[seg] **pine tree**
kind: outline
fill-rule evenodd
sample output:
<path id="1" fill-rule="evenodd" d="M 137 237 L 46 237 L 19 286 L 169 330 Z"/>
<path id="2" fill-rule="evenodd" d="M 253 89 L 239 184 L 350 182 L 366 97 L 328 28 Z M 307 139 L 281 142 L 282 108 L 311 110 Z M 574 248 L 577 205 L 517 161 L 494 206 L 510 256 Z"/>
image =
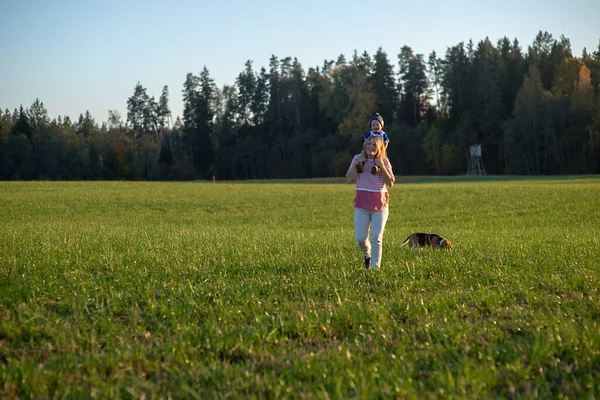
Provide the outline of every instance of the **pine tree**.
<path id="1" fill-rule="evenodd" d="M 449 114 L 449 129 L 453 129 L 457 127 L 463 118 L 463 115 L 472 108 L 471 95 L 469 88 L 469 78 L 471 63 L 465 50 L 464 43 L 461 42 L 457 45 L 447 49 L 446 56 L 443 65 L 442 91 L 448 102 Z"/>
<path id="2" fill-rule="evenodd" d="M 544 134 L 544 111 L 545 107 L 544 102 L 545 92 L 542 84 L 541 75 L 536 66 L 531 66 L 518 93 L 515 105 L 514 115 L 516 131 L 511 140 L 511 153 L 515 154 L 516 159 L 513 163 L 518 169 L 513 172 L 539 175 L 545 172 L 545 164 L 543 161 L 546 157 L 545 151 L 548 143 Z"/>
<path id="3" fill-rule="evenodd" d="M 183 136 L 183 142 L 186 149 L 187 159 L 182 160 L 184 164 L 195 166 L 197 162 L 196 158 L 196 154 L 200 145 L 198 136 L 197 135 L 197 106 L 199 95 L 199 78 L 191 73 L 188 73 L 184 82 L 183 95 L 184 105 L 182 126 Z"/>
<path id="4" fill-rule="evenodd" d="M 189 72 L 184 85 L 184 118 L 183 125 L 184 142 L 189 156 L 190 164 L 194 167 L 196 174 L 208 179 L 215 173 L 214 164 L 214 158 L 213 133 L 214 113 L 213 109 L 215 92 L 216 90 L 214 81 L 210 76 L 208 69 L 204 67 L 198 78 Z"/>
<path id="5" fill-rule="evenodd" d="M 338 127 L 340 134 L 350 139 L 352 143 L 359 143 L 368 129 L 367 121 L 375 107 L 376 103 L 376 93 L 368 79 L 366 71 L 355 67 L 349 67 L 353 73 L 353 78 L 350 83 L 346 85 L 345 90 L 348 97 L 348 103 L 344 112 L 344 118 Z"/>
<path id="6" fill-rule="evenodd" d="M 248 60 L 245 64 L 245 70 L 239 74 L 236 80 L 236 84 L 238 91 L 238 102 L 237 100 L 239 117 L 241 124 L 247 126 L 251 125 L 253 120 L 252 105 L 256 89 L 256 78 L 252 66 L 252 61 Z"/>
<path id="7" fill-rule="evenodd" d="M 295 135 L 299 135 L 306 127 L 307 113 L 308 91 L 306 84 L 305 72 L 297 58 L 294 58 L 291 70 L 290 89 L 290 101 L 293 105 L 294 112 L 293 117 L 294 123 L 293 123 Z"/>
<path id="8" fill-rule="evenodd" d="M 426 65 L 422 54 L 414 54 L 412 50 L 409 46 L 403 46 L 398 57 L 400 70 L 399 74 L 403 89 L 400 102 L 400 116 L 408 123 L 415 127 L 424 119 L 425 113 L 428 107 L 430 95 L 429 84 L 426 72 Z"/>
<path id="9" fill-rule="evenodd" d="M 215 174 L 214 159 L 213 131 L 214 123 L 214 112 L 213 108 L 215 92 L 215 85 L 214 81 L 210 76 L 208 69 L 205 66 L 200 74 L 199 81 L 200 87 L 198 99 L 196 106 L 196 126 L 199 146 L 197 153 L 197 167 L 200 175 L 209 179 Z"/>
<path id="10" fill-rule="evenodd" d="M 250 110 L 253 117 L 252 120 L 253 125 L 265 129 L 260 125 L 263 125 L 265 121 L 268 102 L 268 88 L 267 86 L 268 78 L 265 67 L 260 69 L 260 73 L 255 76 L 256 80 L 255 89 L 251 101 Z"/>
<path id="11" fill-rule="evenodd" d="M 281 79 L 279 71 L 280 67 L 280 63 L 278 59 L 275 55 L 272 55 L 269 63 L 268 84 L 269 98 L 267 110 L 267 122 L 270 126 L 270 134 L 274 134 L 281 135 L 282 133 L 281 97 Z"/>
<path id="12" fill-rule="evenodd" d="M 21 105 L 18 113 L 18 117 L 9 137 L 7 138 L 7 142 L 1 167 L 4 176 L 10 179 L 34 179 L 34 157 L 30 140 L 33 130 L 26 112 Z"/>
<path id="13" fill-rule="evenodd" d="M 144 131 L 148 129 L 146 125 L 147 120 L 146 117 L 146 109 L 149 101 L 149 97 L 144 87 L 138 82 L 135 87 L 133 95 L 127 100 L 127 122 L 134 132 L 134 141 Z"/>
<path id="14" fill-rule="evenodd" d="M 525 73 L 524 68 L 524 59 L 519 42 L 516 38 L 512 43 L 506 36 L 498 41 L 497 48 L 499 52 L 499 88 L 501 92 L 502 110 L 502 120 L 506 119 L 511 115 L 514 108 L 514 102 L 518 91 L 522 84 Z"/>
<path id="15" fill-rule="evenodd" d="M 441 98 L 442 68 L 442 60 L 438 58 L 436 52 L 432 51 L 429 56 L 427 66 L 427 70 L 430 82 L 433 87 L 435 95 L 436 105 L 437 110 L 438 108 L 438 114 L 440 111 L 443 115 L 447 115 L 447 108 L 446 101 L 443 96 Z"/>
<path id="16" fill-rule="evenodd" d="M 24 135 L 29 141 L 33 130 L 28 117 L 27 113 L 21 105 L 18 114 L 18 118 L 14 127 L 11 134 L 16 135 Z"/>
<path id="17" fill-rule="evenodd" d="M 587 138 L 587 150 L 589 154 L 589 162 L 588 171 L 590 172 L 597 173 L 600 169 L 600 93 L 595 94 L 593 104 L 592 102 L 591 120 L 586 128 Z"/>
<path id="18" fill-rule="evenodd" d="M 486 143 L 487 156 L 486 163 L 488 170 L 493 171 L 500 169 L 501 163 L 500 159 L 501 153 L 500 134 L 501 122 L 505 114 L 503 109 L 502 96 L 500 89 L 500 56 L 498 51 L 487 38 L 477 44 L 472 63 L 472 81 L 473 107 L 470 111 L 477 127 L 478 135 L 478 142 Z"/>
<path id="19" fill-rule="evenodd" d="M 50 122 L 47 111 L 43 103 L 37 98 L 30 107 L 27 112 L 32 130 L 37 132 L 42 133 L 46 130 L 47 126 Z"/>
<path id="20" fill-rule="evenodd" d="M 171 112 L 168 105 L 169 101 L 169 93 L 168 86 L 165 85 L 162 90 L 162 92 L 157 105 L 156 116 L 157 117 L 159 130 L 162 132 L 170 125 L 171 116 Z"/>
<path id="21" fill-rule="evenodd" d="M 380 47 L 374 56 L 373 68 L 369 79 L 376 93 L 376 102 L 375 111 L 382 115 L 387 126 L 391 126 L 393 121 L 396 117 L 396 112 L 398 100 L 398 95 L 394 69 L 390 63 L 386 54 Z"/>

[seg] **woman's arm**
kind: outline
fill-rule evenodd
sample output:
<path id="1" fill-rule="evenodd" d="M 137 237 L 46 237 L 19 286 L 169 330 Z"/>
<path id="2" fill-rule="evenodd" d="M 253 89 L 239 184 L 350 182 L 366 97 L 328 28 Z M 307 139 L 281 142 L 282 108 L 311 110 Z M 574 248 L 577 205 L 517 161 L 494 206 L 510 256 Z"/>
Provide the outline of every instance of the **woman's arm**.
<path id="1" fill-rule="evenodd" d="M 346 174 L 346 177 L 347 183 L 355 183 L 357 178 L 357 173 L 356 165 L 358 161 L 356 156 L 354 156 L 351 163 L 349 168 Z"/>
<path id="2" fill-rule="evenodd" d="M 379 166 L 381 169 L 382 176 L 383 180 L 383 183 L 390 188 L 392 187 L 395 181 L 395 177 L 391 171 L 391 165 L 389 163 L 389 159 L 388 161 L 386 157 L 387 163 L 387 165 L 390 165 L 389 171 L 382 159 L 378 157 L 378 158 L 375 159 L 375 164 Z"/>
<path id="3" fill-rule="evenodd" d="M 357 178 L 357 173 L 356 165 L 357 163 L 366 161 L 366 156 L 363 156 L 363 152 L 359 154 L 354 156 L 351 163 L 349 168 L 346 174 L 347 183 L 355 183 Z M 364 158 L 365 160 L 362 159 Z"/>

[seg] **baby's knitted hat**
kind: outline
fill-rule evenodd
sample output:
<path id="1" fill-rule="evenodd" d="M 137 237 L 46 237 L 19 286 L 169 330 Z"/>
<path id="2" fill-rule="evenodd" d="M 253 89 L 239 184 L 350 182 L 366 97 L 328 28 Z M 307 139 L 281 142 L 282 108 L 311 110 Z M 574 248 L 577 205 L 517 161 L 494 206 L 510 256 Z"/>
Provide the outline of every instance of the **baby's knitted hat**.
<path id="1" fill-rule="evenodd" d="M 373 120 L 378 120 L 381 125 L 382 129 L 384 126 L 384 121 L 380 114 L 376 113 L 372 115 L 369 120 L 369 127 Z"/>

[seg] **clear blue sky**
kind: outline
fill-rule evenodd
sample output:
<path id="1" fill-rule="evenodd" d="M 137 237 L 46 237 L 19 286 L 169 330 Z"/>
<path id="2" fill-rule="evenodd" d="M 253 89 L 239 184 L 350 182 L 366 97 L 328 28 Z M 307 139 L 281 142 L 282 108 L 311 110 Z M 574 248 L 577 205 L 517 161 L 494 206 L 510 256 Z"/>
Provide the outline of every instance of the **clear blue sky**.
<path id="1" fill-rule="evenodd" d="M 164 85 L 169 86 L 171 110 L 174 118 L 182 113 L 182 87 L 187 73 L 199 74 L 205 65 L 218 86 L 233 84 L 247 60 L 252 60 L 255 71 L 268 66 L 270 55 L 297 57 L 305 70 L 322 65 L 324 60 L 335 60 L 341 53 L 350 58 L 355 50 L 373 55 L 381 46 L 395 67 L 400 48 L 405 45 L 426 56 L 434 50 L 442 57 L 447 48 L 470 39 L 476 43 L 488 36 L 494 44 L 501 38 L 518 39 L 525 53 L 539 30 L 550 32 L 557 39 L 563 34 L 570 39 L 574 55 L 580 56 L 584 46 L 591 52 L 597 48 L 600 37 L 600 0 L 515 0 L 493 1 L 482 0 L 430 1 L 381 0 L 372 2 L 349 0 L 299 0 L 295 1 L 239 0 L 198 1 L 170 0 L 0 0 L 0 109 L 29 107 L 37 97 L 43 102 L 51 118 L 69 115 L 73 120 L 88 109 L 98 123 L 108 120 L 108 110 L 117 110 L 126 121 L 126 103 L 138 81 L 158 100 Z"/>

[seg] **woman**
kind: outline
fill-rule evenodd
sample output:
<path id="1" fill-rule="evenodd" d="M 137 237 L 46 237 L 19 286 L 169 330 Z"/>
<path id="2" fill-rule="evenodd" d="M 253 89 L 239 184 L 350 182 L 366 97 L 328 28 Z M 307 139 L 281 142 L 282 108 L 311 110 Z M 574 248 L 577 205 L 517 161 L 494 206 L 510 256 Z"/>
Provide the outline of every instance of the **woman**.
<path id="1" fill-rule="evenodd" d="M 357 243 L 364 254 L 364 267 L 374 269 L 380 267 L 382 255 L 382 239 L 389 212 L 388 208 L 389 196 L 387 188 L 392 187 L 395 180 L 391 165 L 386 155 L 383 139 L 379 136 L 371 134 L 363 145 L 363 152 L 353 157 L 351 164 L 346 175 L 348 183 L 356 183 L 356 191 L 354 215 L 355 235 Z"/>

